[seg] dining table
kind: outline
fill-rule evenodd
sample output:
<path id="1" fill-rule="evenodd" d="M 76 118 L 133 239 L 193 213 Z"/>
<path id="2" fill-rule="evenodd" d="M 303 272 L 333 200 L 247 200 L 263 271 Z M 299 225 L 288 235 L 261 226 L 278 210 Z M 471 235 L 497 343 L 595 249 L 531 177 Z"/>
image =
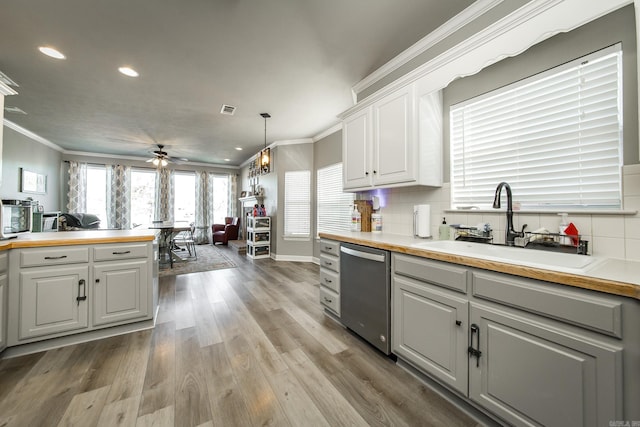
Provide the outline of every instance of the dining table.
<path id="1" fill-rule="evenodd" d="M 178 233 L 191 230 L 191 224 L 185 221 L 153 221 L 147 228 L 160 230 L 159 243 L 160 266 L 168 264 L 173 269 L 174 256 L 182 260 L 182 258 L 173 251 L 174 247 L 173 239 Z"/>

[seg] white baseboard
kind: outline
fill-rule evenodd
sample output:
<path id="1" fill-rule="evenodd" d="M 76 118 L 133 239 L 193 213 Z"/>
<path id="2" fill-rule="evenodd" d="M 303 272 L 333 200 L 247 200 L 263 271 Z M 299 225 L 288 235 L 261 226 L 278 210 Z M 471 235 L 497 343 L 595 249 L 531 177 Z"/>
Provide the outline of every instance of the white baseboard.
<path id="1" fill-rule="evenodd" d="M 313 256 L 290 255 L 280 255 L 272 253 L 271 254 L 271 258 L 277 261 L 303 262 L 314 262 L 314 260 Z"/>

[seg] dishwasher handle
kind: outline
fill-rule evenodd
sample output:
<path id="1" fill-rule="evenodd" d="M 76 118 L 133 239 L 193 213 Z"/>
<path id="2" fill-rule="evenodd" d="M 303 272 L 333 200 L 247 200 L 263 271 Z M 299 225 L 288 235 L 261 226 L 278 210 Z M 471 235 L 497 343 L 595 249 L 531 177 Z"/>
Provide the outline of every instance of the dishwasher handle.
<path id="1" fill-rule="evenodd" d="M 348 248 L 344 246 L 340 246 L 340 251 L 346 254 L 353 256 L 370 260 L 378 262 L 385 262 L 386 258 L 384 254 L 375 254 L 367 252 L 360 251 Z"/>

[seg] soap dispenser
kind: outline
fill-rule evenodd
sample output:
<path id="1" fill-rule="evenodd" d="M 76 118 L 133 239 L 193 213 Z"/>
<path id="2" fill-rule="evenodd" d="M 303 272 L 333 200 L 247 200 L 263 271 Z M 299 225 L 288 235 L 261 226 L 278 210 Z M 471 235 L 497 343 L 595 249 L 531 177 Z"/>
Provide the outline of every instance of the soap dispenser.
<path id="1" fill-rule="evenodd" d="M 439 240 L 449 240 L 450 238 L 450 226 L 446 224 L 446 219 L 444 216 L 443 219 L 442 223 L 439 227 Z"/>
<path id="2" fill-rule="evenodd" d="M 354 208 L 351 217 L 351 231 L 361 232 L 361 215 L 356 206 L 354 204 Z"/>

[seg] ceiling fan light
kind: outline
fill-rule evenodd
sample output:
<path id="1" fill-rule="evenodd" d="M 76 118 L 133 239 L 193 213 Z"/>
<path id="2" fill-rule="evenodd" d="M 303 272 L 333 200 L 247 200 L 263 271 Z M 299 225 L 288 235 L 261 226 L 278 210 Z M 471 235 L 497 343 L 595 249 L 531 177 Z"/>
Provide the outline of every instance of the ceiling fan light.
<path id="1" fill-rule="evenodd" d="M 152 160 L 153 165 L 158 166 L 160 162 L 161 161 L 157 158 L 156 158 Z"/>
<path id="2" fill-rule="evenodd" d="M 164 167 L 168 165 L 168 161 L 165 159 L 161 159 L 161 166 Z"/>

